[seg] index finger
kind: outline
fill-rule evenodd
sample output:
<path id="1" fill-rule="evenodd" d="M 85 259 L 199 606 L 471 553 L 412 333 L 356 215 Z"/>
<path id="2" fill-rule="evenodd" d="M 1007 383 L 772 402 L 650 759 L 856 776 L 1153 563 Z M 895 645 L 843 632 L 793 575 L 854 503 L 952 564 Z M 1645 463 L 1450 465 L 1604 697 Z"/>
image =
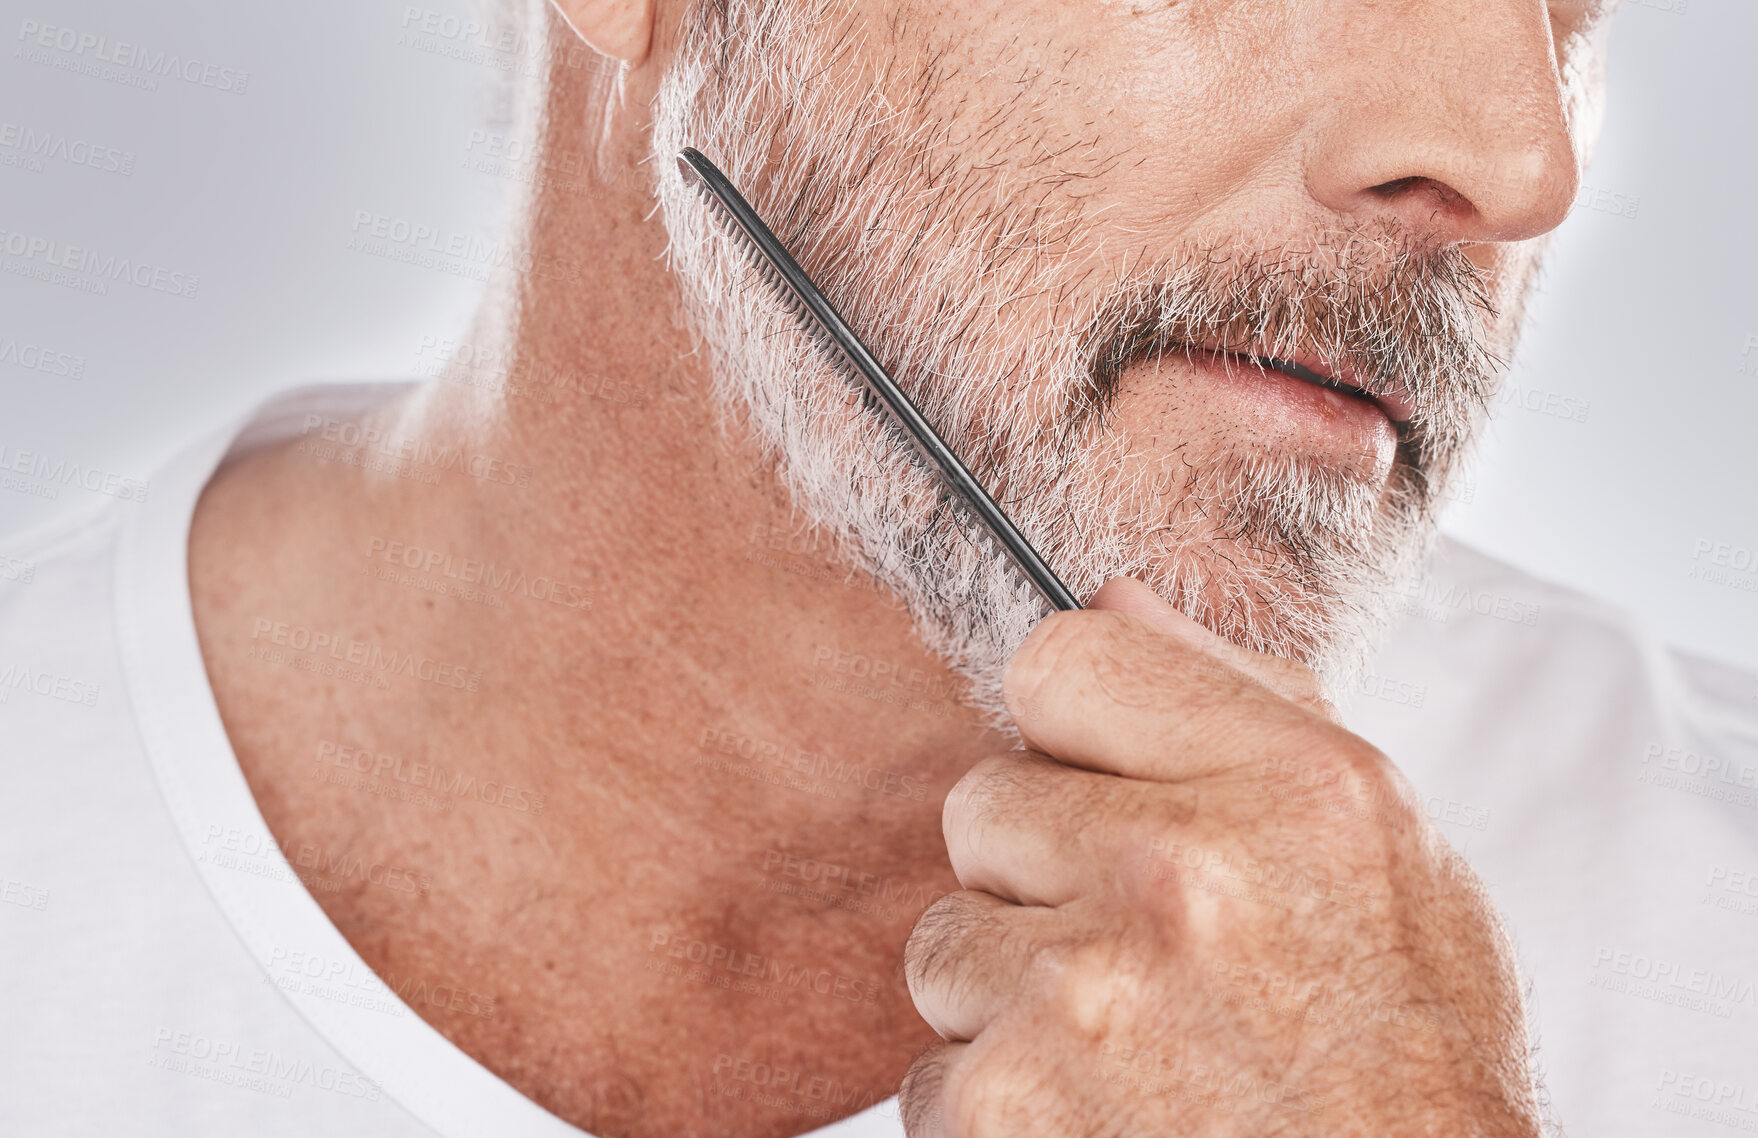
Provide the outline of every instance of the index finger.
<path id="1" fill-rule="evenodd" d="M 1177 610 L 1145 583 L 1132 577 L 1116 577 L 1106 582 L 1086 603 L 1086 609 L 1117 611 L 1140 618 L 1159 631 L 1209 655 L 1256 680 L 1278 694 L 1315 709 L 1333 719 L 1339 719 L 1318 678 L 1308 666 L 1294 660 L 1247 649 L 1220 636 Z"/>
<path id="2" fill-rule="evenodd" d="M 1286 698 L 1212 654 L 1123 612 L 1086 610 L 1053 614 L 1039 624 L 1009 663 L 1004 685 L 1008 707 L 1027 745 L 1068 764 L 1130 777 L 1166 781 L 1258 766 L 1265 757 L 1313 747 L 1346 731 L 1319 713 Z"/>

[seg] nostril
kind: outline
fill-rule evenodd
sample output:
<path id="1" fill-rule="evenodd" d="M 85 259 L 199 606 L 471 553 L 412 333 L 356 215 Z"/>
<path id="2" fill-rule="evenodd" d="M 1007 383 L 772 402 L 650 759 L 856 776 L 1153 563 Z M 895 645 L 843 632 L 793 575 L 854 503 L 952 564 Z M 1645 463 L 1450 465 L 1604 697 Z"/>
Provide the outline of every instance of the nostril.
<path id="1" fill-rule="evenodd" d="M 1413 176 L 1400 178 L 1369 187 L 1369 191 L 1390 199 L 1403 193 L 1412 185 L 1425 179 Z"/>
<path id="2" fill-rule="evenodd" d="M 1424 194 L 1431 196 L 1440 208 L 1450 210 L 1468 201 L 1464 195 L 1447 184 L 1432 177 L 1418 175 L 1399 178 L 1370 187 L 1369 191 L 1387 199 Z"/>
<path id="3" fill-rule="evenodd" d="M 1445 182 L 1432 177 L 1418 175 L 1398 178 L 1369 187 L 1367 192 L 1382 201 L 1390 203 L 1406 203 L 1406 212 L 1412 212 L 1410 207 L 1430 217 L 1467 218 L 1475 212 L 1474 204 L 1463 194 Z"/>

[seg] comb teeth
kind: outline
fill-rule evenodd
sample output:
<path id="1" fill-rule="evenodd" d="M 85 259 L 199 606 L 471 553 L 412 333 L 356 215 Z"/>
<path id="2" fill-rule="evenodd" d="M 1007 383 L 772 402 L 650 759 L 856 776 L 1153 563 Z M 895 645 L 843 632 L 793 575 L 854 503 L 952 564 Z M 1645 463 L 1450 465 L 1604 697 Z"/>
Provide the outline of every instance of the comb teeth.
<path id="1" fill-rule="evenodd" d="M 857 390 L 863 409 L 883 416 L 889 433 L 914 465 L 933 470 L 900 427 L 885 414 L 886 408 L 872 386 L 863 381 L 854 364 L 820 324 L 797 291 L 782 277 L 771 260 L 756 248 L 721 199 L 702 180 L 695 181 L 698 196 L 710 206 L 710 212 L 723 233 L 731 239 L 757 277 L 770 288 L 786 314 L 828 355 L 837 374 Z M 993 532 L 976 516 L 966 501 L 937 479 L 935 485 L 937 500 L 947 506 L 957 526 L 981 555 L 1000 562 L 1012 586 L 1015 600 L 1035 599 L 1040 616 L 1052 610 L 1036 585 L 1015 562 L 1005 556 Z"/>
<path id="2" fill-rule="evenodd" d="M 1079 602 L 929 424 L 750 206 L 713 163 L 697 151 L 687 148 L 679 157 L 681 170 L 710 208 L 709 214 L 740 250 L 746 262 L 807 337 L 827 355 L 838 374 L 859 392 L 863 409 L 878 412 L 888 434 L 901 445 L 906 456 L 932 476 L 938 503 L 945 503 L 953 526 L 962 531 L 980 555 L 1000 563 L 1016 590 L 1024 590 L 1038 599 L 1038 612 L 1080 608 Z"/>
<path id="3" fill-rule="evenodd" d="M 771 260 L 759 251 L 722 201 L 703 181 L 694 183 L 699 197 L 709 205 L 711 215 L 740 251 L 746 263 L 772 291 L 784 310 L 807 334 L 811 341 L 826 352 L 837 374 L 857 390 L 863 409 L 884 416 L 886 408 L 872 386 L 863 381 L 852 361 L 821 326 L 797 291 L 782 277 Z M 1005 557 L 992 531 L 980 521 L 961 496 L 951 491 L 941 480 L 934 481 L 938 501 L 948 506 L 957 526 L 982 556 L 1000 561 L 1014 589 L 1015 599 L 1036 598 L 1040 614 L 1051 610 L 1038 588 L 1016 563 Z M 932 469 L 896 423 L 885 417 L 888 431 L 914 465 Z"/>
<path id="4" fill-rule="evenodd" d="M 694 184 L 698 194 L 711 208 L 711 214 L 719 223 L 722 230 L 740 250 L 746 263 L 774 293 L 784 312 L 798 324 L 814 344 L 825 350 L 838 374 L 858 390 L 864 408 L 883 413 L 883 406 L 871 388 L 861 380 L 857 369 L 819 324 L 802 298 L 779 273 L 773 263 L 754 247 L 745 231 L 736 221 L 721 200 L 700 180 Z"/>
<path id="5" fill-rule="evenodd" d="M 738 225 L 719 198 L 699 181 L 696 187 L 700 197 L 711 205 L 713 215 L 761 281 L 769 287 L 783 310 L 827 357 L 833 369 L 858 395 L 863 409 L 880 416 L 890 435 L 912 464 L 934 473 L 934 468 L 919 452 L 903 429 L 891 419 L 883 402 L 871 386 L 863 380 L 855 364 L 821 325 L 799 294 L 778 272 L 772 262 L 754 247 L 744 229 Z M 968 510 L 963 500 L 937 479 L 936 490 L 940 498 L 954 507 L 961 522 L 983 538 L 982 549 L 996 556 L 996 547 L 987 531 Z M 1009 569 L 1018 577 L 1018 571 L 1009 563 Z"/>

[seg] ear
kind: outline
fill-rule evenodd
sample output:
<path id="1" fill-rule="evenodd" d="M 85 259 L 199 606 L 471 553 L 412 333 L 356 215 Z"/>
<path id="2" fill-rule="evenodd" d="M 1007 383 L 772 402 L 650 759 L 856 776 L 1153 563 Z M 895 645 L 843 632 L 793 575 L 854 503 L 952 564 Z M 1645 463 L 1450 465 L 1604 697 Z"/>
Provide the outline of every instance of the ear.
<path id="1" fill-rule="evenodd" d="M 653 20 L 656 0 L 550 0 L 568 24 L 596 51 L 631 65 L 638 65 L 646 59 L 651 46 Z"/>

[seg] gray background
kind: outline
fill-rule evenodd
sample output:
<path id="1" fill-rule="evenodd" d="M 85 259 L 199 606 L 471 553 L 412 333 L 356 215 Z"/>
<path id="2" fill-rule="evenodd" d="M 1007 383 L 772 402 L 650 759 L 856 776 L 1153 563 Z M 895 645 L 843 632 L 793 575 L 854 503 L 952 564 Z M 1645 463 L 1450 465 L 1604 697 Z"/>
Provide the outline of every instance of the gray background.
<path id="1" fill-rule="evenodd" d="M 0 447 L 0 467 L 27 451 L 144 481 L 166 453 L 279 387 L 303 381 L 414 375 L 464 323 L 481 286 L 469 278 L 383 259 L 348 248 L 358 210 L 493 242 L 504 190 L 527 168 L 490 159 L 482 132 L 500 68 L 522 61 L 451 36 L 411 37 L 410 4 L 319 1 L 293 7 L 197 0 L 7 0 L 0 16 Z M 1557 236 L 1509 389 L 1447 529 L 1492 554 L 1638 613 L 1676 646 L 1758 669 L 1758 272 L 1758 120 L 1751 80 L 1758 7 L 1752 0 L 1627 0 L 1614 30 L 1608 129 L 1576 209 Z M 104 293 L 31 276 L 42 257 L 10 253 L 32 240 L 77 246 L 200 280 L 193 298 L 112 280 Z M 92 60 L 95 50 L 33 48 L 34 24 L 192 60 L 193 82 Z M 48 499 L 15 481 L 0 489 L 0 535 L 101 496 L 72 485 Z M 116 166 L 115 171 L 28 153 L 18 142 L 26 129 Z M 483 20 L 466 0 L 445 0 L 413 8 Z M 49 351 L 47 369 L 20 362 Z"/>

